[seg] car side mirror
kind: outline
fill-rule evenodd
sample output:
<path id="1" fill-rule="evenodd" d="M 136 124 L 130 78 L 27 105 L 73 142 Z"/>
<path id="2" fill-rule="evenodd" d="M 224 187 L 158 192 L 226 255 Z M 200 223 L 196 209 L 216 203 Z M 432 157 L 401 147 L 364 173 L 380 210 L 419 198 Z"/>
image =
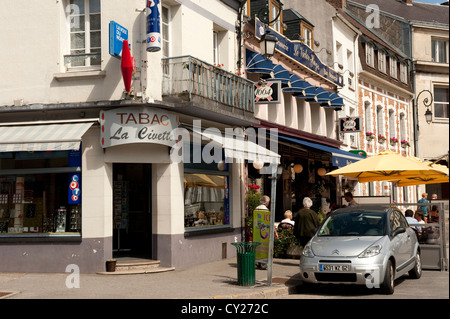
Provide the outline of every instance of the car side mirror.
<path id="1" fill-rule="evenodd" d="M 398 235 L 399 234 L 406 232 L 406 229 L 403 227 L 398 227 L 400 228 L 395 229 L 392 234 L 392 237 L 394 237 Z"/>

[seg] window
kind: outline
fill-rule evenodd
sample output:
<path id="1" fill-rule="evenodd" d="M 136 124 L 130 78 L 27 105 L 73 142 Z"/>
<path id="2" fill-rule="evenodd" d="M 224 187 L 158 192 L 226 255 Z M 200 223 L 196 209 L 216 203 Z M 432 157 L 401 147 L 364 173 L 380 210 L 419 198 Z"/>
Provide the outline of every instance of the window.
<path id="1" fill-rule="evenodd" d="M 213 63 L 214 65 L 218 65 L 219 63 L 219 47 L 218 32 L 214 31 L 213 34 Z"/>
<path id="2" fill-rule="evenodd" d="M 400 141 L 407 140 L 407 132 L 406 117 L 404 113 L 401 113 L 400 116 Z"/>
<path id="3" fill-rule="evenodd" d="M 389 60 L 390 70 L 390 76 L 396 79 L 398 78 L 397 72 L 398 74 L 397 60 L 396 58 L 391 56 Z"/>
<path id="4" fill-rule="evenodd" d="M 313 29 L 303 23 L 301 23 L 301 34 L 304 39 L 304 43 L 309 47 L 312 49 L 313 49 Z"/>
<path id="5" fill-rule="evenodd" d="M 386 73 L 386 54 L 380 50 L 378 52 L 378 70 L 384 73 Z"/>
<path id="6" fill-rule="evenodd" d="M 166 58 L 170 56 L 170 30 L 169 26 L 170 16 L 170 12 L 169 8 L 165 6 L 161 6 L 161 16 L 162 38 L 162 50 L 163 58 Z"/>
<path id="7" fill-rule="evenodd" d="M 366 50 L 366 64 L 369 66 L 374 67 L 374 46 L 368 43 L 367 42 L 365 46 Z"/>
<path id="8" fill-rule="evenodd" d="M 365 124 L 365 132 L 373 132 L 372 121 L 372 103 L 368 102 L 370 101 L 365 101 L 364 104 L 364 108 L 365 108 L 364 112 Z"/>
<path id="9" fill-rule="evenodd" d="M 56 237 L 60 234 L 66 236 L 70 233 L 76 237 L 80 238 L 81 226 L 81 174 L 76 172 L 80 170 L 81 160 L 81 151 L 75 151 L 38 151 L 36 152 L 18 152 L 0 153 L 0 237 L 9 237 L 20 236 L 49 238 L 48 234 L 52 233 L 51 237 Z"/>
<path id="10" fill-rule="evenodd" d="M 384 123 L 384 117 L 383 106 L 377 106 L 377 130 L 378 136 L 387 137 L 385 136 Z"/>
<path id="11" fill-rule="evenodd" d="M 437 39 L 432 39 L 431 47 L 432 53 L 432 60 L 433 62 L 444 63 L 449 63 L 449 41 Z"/>
<path id="12" fill-rule="evenodd" d="M 205 163 L 202 156 L 201 163 L 194 163 L 193 152 L 204 152 L 205 146 L 200 147 L 196 144 L 191 144 L 192 150 L 190 153 L 191 160 L 184 163 L 184 219 L 185 231 L 207 230 L 213 228 L 217 228 L 230 227 L 231 223 L 230 216 L 230 196 L 229 187 L 230 183 L 229 170 L 229 165 L 224 162 L 222 167 L 213 160 L 210 164 Z M 222 151 L 222 158 L 224 158 L 223 149 Z"/>
<path id="13" fill-rule="evenodd" d="M 449 87 L 435 87 L 434 90 L 434 118 L 440 118 L 449 119 Z"/>
<path id="14" fill-rule="evenodd" d="M 279 16 L 279 18 L 271 25 L 274 30 L 281 34 L 282 34 L 281 24 L 282 18 L 282 12 L 280 12 L 280 7 L 278 1 L 272 0 L 270 0 L 270 22 Z"/>
<path id="15" fill-rule="evenodd" d="M 397 138 L 396 133 L 395 117 L 394 110 L 390 109 L 392 110 L 389 110 L 389 137 L 392 138 Z"/>
<path id="16" fill-rule="evenodd" d="M 408 77 L 407 72 L 408 74 L 408 68 L 406 63 L 401 63 L 400 66 L 400 80 L 404 83 L 408 83 Z"/>
<path id="17" fill-rule="evenodd" d="M 100 0 L 70 0 L 66 10 L 68 14 L 70 42 L 69 49 L 70 54 L 65 57 L 65 64 L 69 68 L 91 68 L 98 69 L 101 64 L 101 15 Z"/>

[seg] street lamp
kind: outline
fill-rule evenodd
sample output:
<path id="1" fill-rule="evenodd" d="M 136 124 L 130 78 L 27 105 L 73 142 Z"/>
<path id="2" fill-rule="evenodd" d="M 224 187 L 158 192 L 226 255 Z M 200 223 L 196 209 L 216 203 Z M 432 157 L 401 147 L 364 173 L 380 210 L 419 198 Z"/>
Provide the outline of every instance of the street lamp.
<path id="1" fill-rule="evenodd" d="M 427 124 L 430 124 L 432 122 L 432 118 L 433 114 L 430 110 L 428 107 L 425 113 L 425 116 Z"/>
<path id="2" fill-rule="evenodd" d="M 421 94 L 425 92 L 425 93 L 429 94 L 429 97 L 425 97 L 423 100 L 423 103 L 424 105 L 427 109 L 424 115 L 425 115 L 425 117 L 427 124 L 430 124 L 432 122 L 433 114 L 429 107 L 433 104 L 433 96 L 430 90 L 422 90 L 417 96 L 416 101 L 416 105 L 418 108 L 419 104 L 419 98 L 421 95 Z M 429 98 L 430 96 L 430 100 Z"/>
<path id="3" fill-rule="evenodd" d="M 275 51 L 275 47 L 278 40 L 274 35 L 270 34 L 269 28 L 265 34 L 261 37 L 260 44 L 261 55 L 265 57 L 269 58 L 273 56 Z"/>

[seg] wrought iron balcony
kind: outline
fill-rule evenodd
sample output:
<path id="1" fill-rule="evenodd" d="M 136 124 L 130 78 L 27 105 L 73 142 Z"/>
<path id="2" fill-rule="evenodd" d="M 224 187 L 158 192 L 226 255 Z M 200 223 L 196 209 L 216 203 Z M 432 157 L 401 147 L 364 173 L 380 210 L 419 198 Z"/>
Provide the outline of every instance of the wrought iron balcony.
<path id="1" fill-rule="evenodd" d="M 254 115 L 254 83 L 238 75 L 226 71 L 220 68 L 190 56 L 181 56 L 162 59 L 163 78 L 162 89 L 163 100 L 182 104 L 188 102 L 194 102 L 197 106 L 202 104 L 215 105 L 216 113 L 228 113 L 236 115 L 238 109 L 246 117 Z"/>

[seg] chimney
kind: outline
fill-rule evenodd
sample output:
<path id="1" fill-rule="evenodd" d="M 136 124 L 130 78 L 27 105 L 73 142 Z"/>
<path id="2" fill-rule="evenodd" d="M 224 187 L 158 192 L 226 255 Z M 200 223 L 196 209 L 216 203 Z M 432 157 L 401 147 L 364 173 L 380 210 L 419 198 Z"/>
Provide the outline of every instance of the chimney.
<path id="1" fill-rule="evenodd" d="M 403 2 L 408 6 L 413 6 L 412 0 L 402 0 L 402 2 Z"/>

